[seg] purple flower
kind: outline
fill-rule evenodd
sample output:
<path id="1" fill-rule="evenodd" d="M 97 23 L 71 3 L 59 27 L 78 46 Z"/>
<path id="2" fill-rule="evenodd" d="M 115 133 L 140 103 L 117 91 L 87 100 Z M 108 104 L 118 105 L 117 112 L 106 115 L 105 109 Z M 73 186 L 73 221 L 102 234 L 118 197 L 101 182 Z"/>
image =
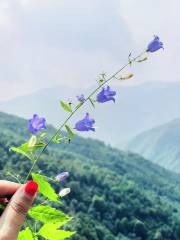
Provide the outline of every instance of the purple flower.
<path id="1" fill-rule="evenodd" d="M 115 98 L 114 97 L 116 94 L 116 92 L 111 90 L 109 86 L 108 85 L 106 89 L 103 87 L 101 91 L 102 92 L 99 92 L 96 98 L 96 99 L 99 103 L 103 103 L 108 101 L 112 101 L 111 100 L 115 102 Z"/>
<path id="2" fill-rule="evenodd" d="M 59 182 L 66 180 L 65 179 L 69 177 L 69 172 L 63 172 L 59 174 L 54 178 Z"/>
<path id="3" fill-rule="evenodd" d="M 84 103 L 85 102 L 85 98 L 84 94 L 80 94 L 82 95 L 77 96 L 77 100 L 81 103 Z"/>
<path id="4" fill-rule="evenodd" d="M 163 49 L 164 49 L 163 44 L 160 40 L 158 36 L 154 36 L 154 38 L 149 44 L 147 48 L 147 52 L 154 52 L 162 48 Z"/>
<path id="5" fill-rule="evenodd" d="M 90 118 L 89 113 L 86 113 L 86 114 L 85 118 L 79 121 L 75 124 L 75 129 L 79 131 L 88 131 L 92 130 L 90 131 L 95 131 L 95 127 L 94 129 L 93 124 L 95 124 L 95 120 Z"/>
<path id="6" fill-rule="evenodd" d="M 37 134 L 42 130 L 46 128 L 46 122 L 45 118 L 41 118 L 36 114 L 34 114 L 32 119 L 29 120 L 28 127 L 29 131 L 33 134 Z"/>

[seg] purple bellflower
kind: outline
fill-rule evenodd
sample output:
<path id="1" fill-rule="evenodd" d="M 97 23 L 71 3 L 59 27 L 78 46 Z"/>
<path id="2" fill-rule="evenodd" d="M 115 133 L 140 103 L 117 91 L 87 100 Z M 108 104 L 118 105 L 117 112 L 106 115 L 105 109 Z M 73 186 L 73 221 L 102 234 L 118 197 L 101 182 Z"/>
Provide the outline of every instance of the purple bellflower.
<path id="1" fill-rule="evenodd" d="M 39 117 L 37 114 L 34 114 L 32 119 L 29 120 L 28 127 L 29 131 L 33 134 L 38 134 L 42 129 L 43 131 L 46 127 L 46 119 L 44 118 Z"/>
<path id="2" fill-rule="evenodd" d="M 63 181 L 67 178 L 69 177 L 69 172 L 63 172 L 59 174 L 54 178 L 59 182 L 62 182 Z"/>
<path id="3" fill-rule="evenodd" d="M 76 123 L 75 125 L 75 129 L 79 131 L 88 131 L 92 130 L 90 131 L 95 131 L 95 128 L 92 126 L 95 124 L 95 120 L 90 118 L 89 113 L 86 113 L 86 114 L 85 118 L 84 118 Z"/>
<path id="4" fill-rule="evenodd" d="M 154 38 L 149 44 L 147 48 L 147 52 L 153 52 L 157 51 L 162 48 L 163 50 L 164 48 L 163 43 L 161 42 L 158 36 L 154 36 Z"/>
<path id="5" fill-rule="evenodd" d="M 102 92 L 99 92 L 96 98 L 97 102 L 102 103 L 109 101 L 113 100 L 111 101 L 115 102 L 115 98 L 114 97 L 116 94 L 116 92 L 111 90 L 109 86 L 108 85 L 106 89 L 103 87 L 101 91 Z"/>

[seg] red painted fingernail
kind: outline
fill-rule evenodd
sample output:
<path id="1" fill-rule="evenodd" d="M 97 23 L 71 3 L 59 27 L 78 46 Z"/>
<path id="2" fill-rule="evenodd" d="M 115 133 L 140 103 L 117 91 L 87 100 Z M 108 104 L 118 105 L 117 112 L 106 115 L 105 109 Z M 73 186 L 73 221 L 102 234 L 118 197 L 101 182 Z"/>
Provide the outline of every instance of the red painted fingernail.
<path id="1" fill-rule="evenodd" d="M 38 184 L 37 183 L 33 181 L 30 181 L 26 184 L 25 189 L 25 193 L 33 197 L 36 193 L 38 190 Z"/>

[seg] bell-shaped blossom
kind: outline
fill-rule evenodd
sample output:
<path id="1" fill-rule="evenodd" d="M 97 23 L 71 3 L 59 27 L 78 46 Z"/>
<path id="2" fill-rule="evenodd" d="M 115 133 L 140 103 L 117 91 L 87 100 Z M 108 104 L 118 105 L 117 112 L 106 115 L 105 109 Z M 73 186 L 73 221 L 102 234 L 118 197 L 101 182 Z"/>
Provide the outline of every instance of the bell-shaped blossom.
<path id="1" fill-rule="evenodd" d="M 77 96 L 77 100 L 81 103 L 84 103 L 85 102 L 85 98 L 84 94 L 80 94 L 82 95 Z"/>
<path id="2" fill-rule="evenodd" d="M 86 115 L 82 120 L 78 121 L 75 125 L 75 129 L 79 131 L 88 131 L 92 130 L 90 131 L 95 131 L 95 128 L 92 126 L 95 124 L 95 120 L 91 118 L 90 119 L 89 113 L 86 113 Z"/>
<path id="3" fill-rule="evenodd" d="M 59 174 L 54 178 L 59 182 L 62 182 L 63 181 L 67 178 L 69 177 L 69 172 L 63 172 Z"/>
<path id="4" fill-rule="evenodd" d="M 46 119 L 38 116 L 37 114 L 34 114 L 32 119 L 29 120 L 28 127 L 29 131 L 33 134 L 38 134 L 40 131 L 45 129 L 46 127 Z"/>
<path id="5" fill-rule="evenodd" d="M 154 38 L 149 44 L 147 48 L 147 52 L 153 52 L 157 51 L 162 48 L 163 50 L 164 48 L 163 43 L 161 42 L 158 36 L 154 36 Z"/>
<path id="6" fill-rule="evenodd" d="M 103 87 L 102 89 L 98 94 L 96 98 L 97 102 L 102 103 L 109 101 L 113 100 L 111 101 L 115 102 L 115 98 L 113 97 L 117 94 L 116 93 L 115 91 L 111 90 L 109 86 L 106 87 L 108 88 Z"/>
<path id="7" fill-rule="evenodd" d="M 62 189 L 59 193 L 59 196 L 62 197 L 63 197 L 70 193 L 71 192 L 70 188 L 66 188 Z"/>

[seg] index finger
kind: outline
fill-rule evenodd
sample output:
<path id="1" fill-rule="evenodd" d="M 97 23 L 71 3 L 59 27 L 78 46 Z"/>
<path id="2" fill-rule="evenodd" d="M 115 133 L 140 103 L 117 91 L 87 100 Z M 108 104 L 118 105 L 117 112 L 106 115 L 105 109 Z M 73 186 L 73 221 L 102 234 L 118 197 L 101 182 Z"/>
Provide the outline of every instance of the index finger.
<path id="1" fill-rule="evenodd" d="M 2 180 L 0 180 L 0 197 L 4 197 L 8 195 L 12 195 L 20 188 L 21 184 L 16 183 L 8 181 Z"/>

